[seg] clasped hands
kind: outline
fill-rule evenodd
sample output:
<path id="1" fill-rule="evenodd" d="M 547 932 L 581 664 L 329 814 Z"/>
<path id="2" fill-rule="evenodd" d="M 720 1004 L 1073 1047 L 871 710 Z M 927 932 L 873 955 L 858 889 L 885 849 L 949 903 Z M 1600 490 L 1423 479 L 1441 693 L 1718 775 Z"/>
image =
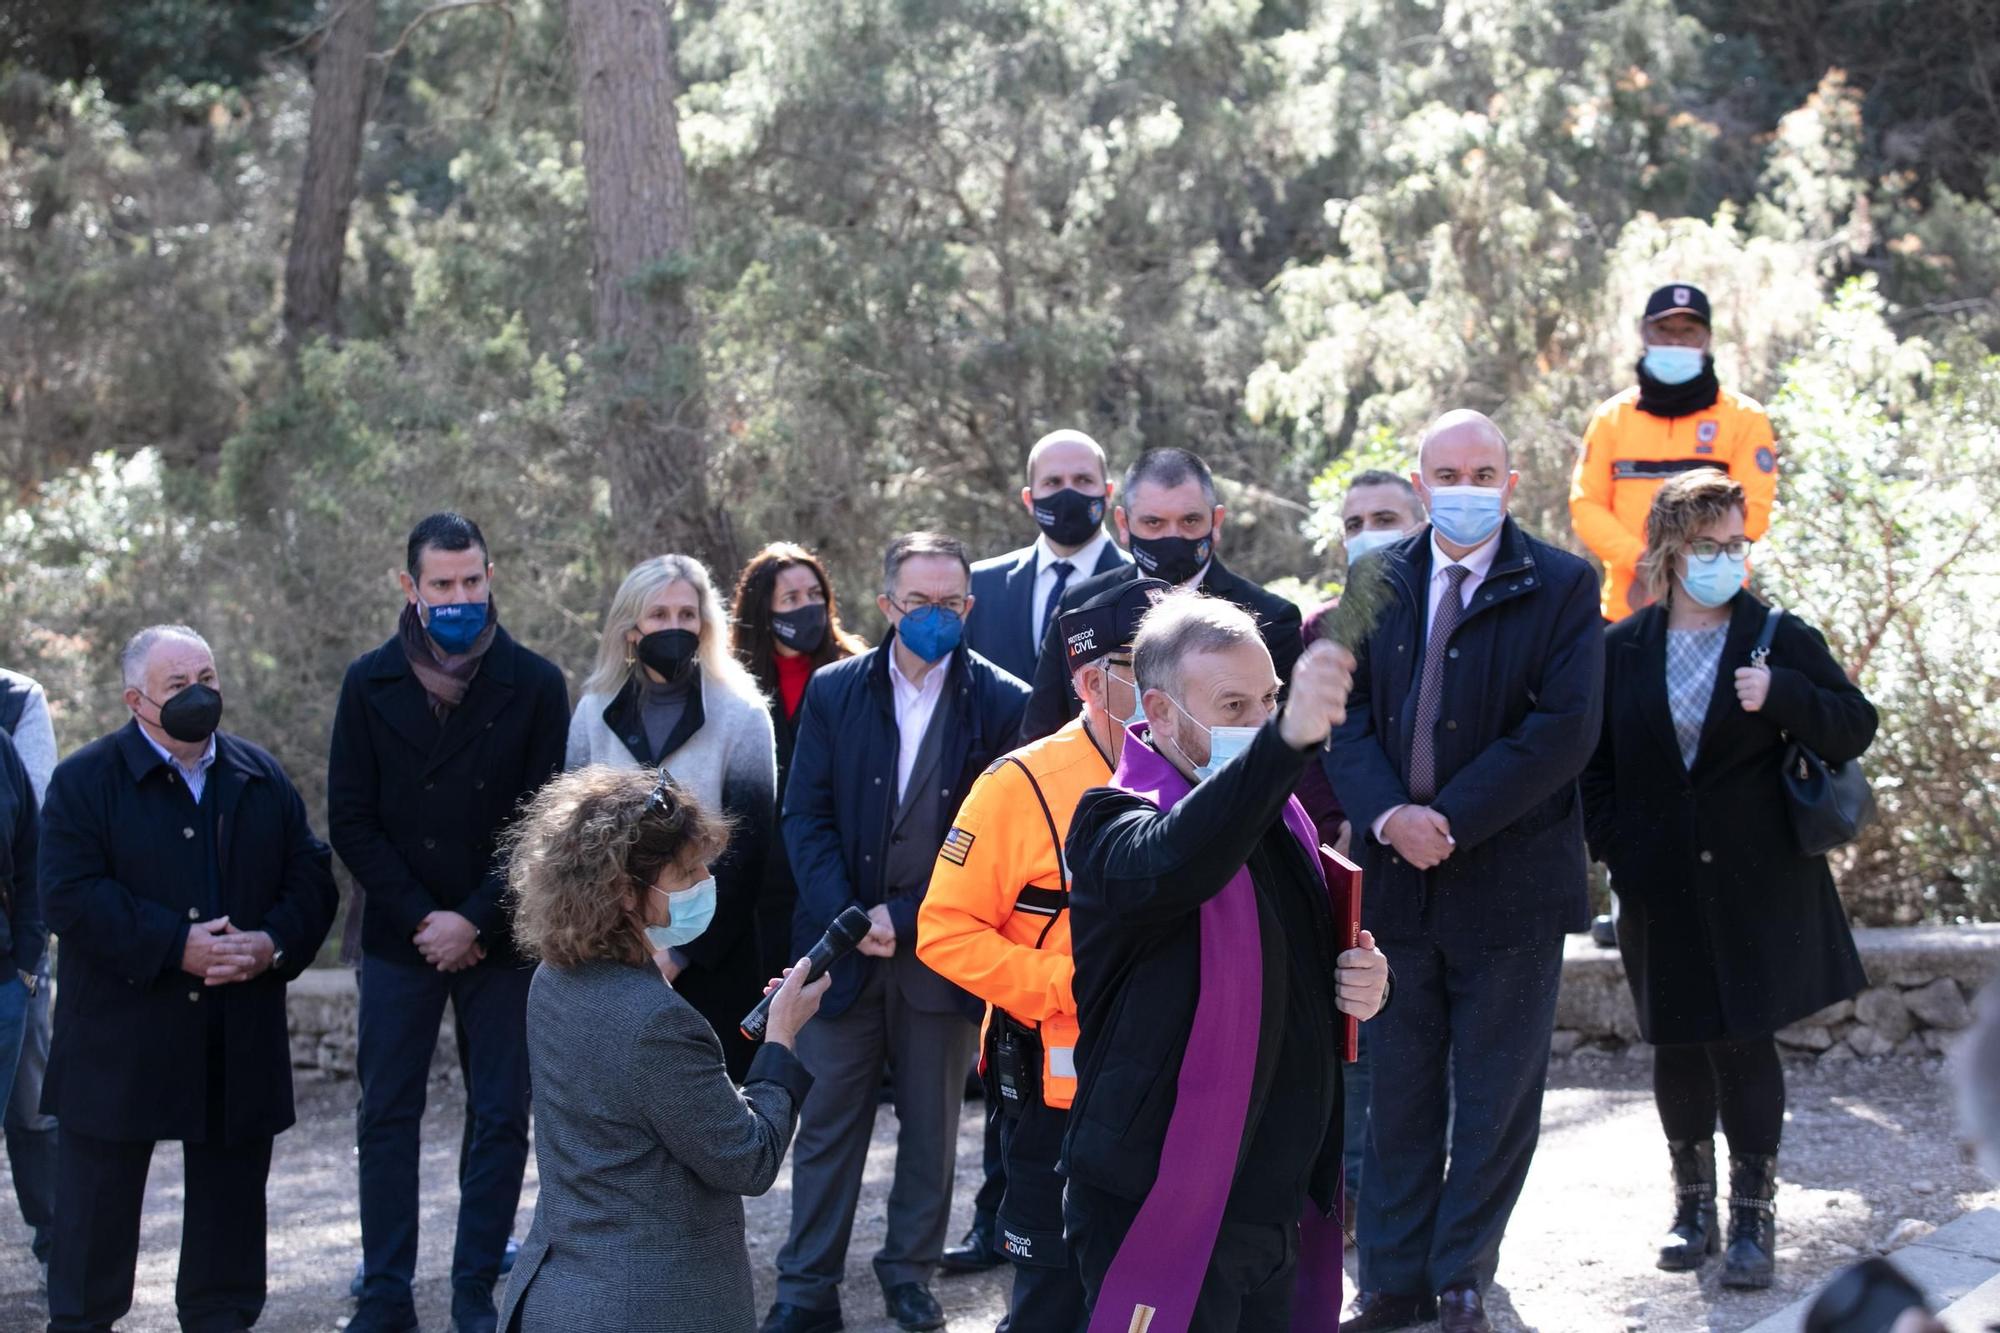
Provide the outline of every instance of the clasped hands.
<path id="1" fill-rule="evenodd" d="M 425 961 L 441 972 L 450 973 L 470 968 L 485 958 L 486 952 L 479 942 L 477 929 L 469 919 L 453 911 L 441 909 L 426 914 L 413 937 L 413 942 Z"/>
<path id="2" fill-rule="evenodd" d="M 202 979 L 205 986 L 216 986 L 248 981 L 260 975 L 272 966 L 277 949 L 270 935 L 263 931 L 241 931 L 226 916 L 190 925 L 180 967 L 188 975 Z"/>

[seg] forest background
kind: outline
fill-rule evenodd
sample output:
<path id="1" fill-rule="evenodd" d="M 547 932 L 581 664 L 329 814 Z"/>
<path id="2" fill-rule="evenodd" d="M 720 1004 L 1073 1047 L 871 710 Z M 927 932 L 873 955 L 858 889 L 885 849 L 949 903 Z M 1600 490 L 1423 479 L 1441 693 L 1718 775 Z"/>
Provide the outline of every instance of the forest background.
<path id="1" fill-rule="evenodd" d="M 873 637 L 878 551 L 896 531 L 937 526 L 990 555 L 1033 535 L 1013 496 L 1026 444 L 1055 425 L 1090 430 L 1121 465 L 1144 445 L 1194 447 L 1223 477 L 1231 565 L 1309 599 L 1338 584 L 1337 496 L 1357 466 L 1409 467 L 1414 433 L 1442 408 L 1482 408 L 1513 436 L 1524 479 L 1514 512 L 1536 532 L 1568 543 L 1567 478 L 1591 407 L 1634 380 L 1637 310 L 1660 281 L 1696 281 L 1713 295 L 1722 381 L 1768 404 L 1782 446 L 1779 509 L 1757 561 L 1760 590 L 1820 626 L 1884 713 L 1869 763 L 1884 816 L 1840 862 L 1843 893 L 1862 922 L 2000 918 L 2000 29 L 1984 0 L 706 0 L 4 0 L 0 42 L 0 661 L 46 683 L 68 749 L 120 721 L 115 648 L 143 622 L 189 620 L 216 645 L 234 729 L 272 748 L 318 806 L 332 706 L 344 664 L 391 631 L 403 534 L 428 509 L 462 508 L 488 531 L 504 623 L 577 676 L 590 657 L 610 588 L 636 558 L 671 548 L 703 555 L 725 580 L 766 539 L 801 540 L 830 559 L 850 622 Z"/>

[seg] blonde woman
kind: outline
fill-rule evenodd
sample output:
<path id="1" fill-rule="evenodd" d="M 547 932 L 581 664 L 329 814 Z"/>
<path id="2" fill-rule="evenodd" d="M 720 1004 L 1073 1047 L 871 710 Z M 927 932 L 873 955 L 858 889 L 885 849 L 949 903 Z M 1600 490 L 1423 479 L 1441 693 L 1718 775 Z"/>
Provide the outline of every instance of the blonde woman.
<path id="1" fill-rule="evenodd" d="M 1788 613 L 1779 619 L 1767 664 L 1752 657 L 1770 609 L 1745 587 L 1750 547 L 1745 488 L 1725 473 L 1704 469 L 1669 479 L 1653 498 L 1635 587 L 1644 607 L 1607 631 L 1603 722 L 1597 751 L 1581 780 L 1590 850 L 1609 867 L 1620 900 L 1619 941 L 1643 1039 L 1654 1046 L 1654 1091 L 1676 1183 L 1677 1213 L 1656 1254 L 1658 1268 L 1688 1272 L 1725 1246 L 1723 1286 L 1768 1287 L 1774 1277 L 1776 1167 L 1786 1097 L 1774 1031 L 1859 991 L 1867 983 L 1824 855 L 1802 854 L 1792 831 L 1779 771 L 1788 737 L 1807 743 L 1832 765 L 1860 756 L 1874 738 L 1877 712 L 1834 659 L 1818 630 Z M 1726 1241 L 1719 1232 L 1713 1134 L 1719 1117 L 1730 1155 L 1730 1219 Z"/>
<path id="2" fill-rule="evenodd" d="M 710 1022 L 721 1041 L 732 1077 L 744 1077 L 753 1049 L 737 1030 L 737 1022 L 758 997 L 766 974 L 759 964 L 754 919 L 767 854 L 775 839 L 776 760 L 773 729 L 765 700 L 748 672 L 729 650 L 729 621 L 713 579 L 700 561 L 671 553 L 642 561 L 627 574 L 607 611 L 596 662 L 571 721 L 565 768 L 575 770 L 594 763 L 665 770 L 709 810 L 718 811 L 734 827 L 729 847 L 717 861 L 715 920 L 697 942 L 672 952 L 666 969 L 674 985 Z"/>
<path id="3" fill-rule="evenodd" d="M 535 796 L 511 834 L 509 873 L 516 939 L 523 953 L 538 960 L 526 1007 L 540 1192 L 533 1221 L 500 1309 L 500 1327 L 527 1333 L 595 1329 L 661 1333 L 751 1333 L 755 1313 L 742 1198 L 769 1190 L 789 1146 L 811 1078 L 792 1052 L 795 1035 L 817 1010 L 827 979 L 802 987 L 803 973 L 791 968 L 772 1000 L 767 1038 L 738 1092 L 705 1021 L 662 978 L 656 959 L 669 942 L 701 933 L 713 862 L 730 841 L 726 825 L 667 775 L 597 765 L 556 777 Z"/>

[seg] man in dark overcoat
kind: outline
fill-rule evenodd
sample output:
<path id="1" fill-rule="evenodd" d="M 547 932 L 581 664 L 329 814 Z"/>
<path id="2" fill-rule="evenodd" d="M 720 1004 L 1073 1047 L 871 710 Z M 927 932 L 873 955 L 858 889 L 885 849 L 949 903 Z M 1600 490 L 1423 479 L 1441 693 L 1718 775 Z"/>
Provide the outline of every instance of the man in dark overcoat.
<path id="1" fill-rule="evenodd" d="M 49 1280 L 50 1331 L 109 1330 L 131 1305 L 145 1183 L 155 1142 L 180 1140 L 185 1164 L 184 1221 L 176 1302 L 184 1330 L 243 1330 L 256 1322 L 265 1300 L 266 1188 L 273 1138 L 295 1120 L 285 986 L 314 960 L 338 906 L 328 850 L 310 828 L 303 802 L 278 763 L 262 749 L 218 729 L 223 699 L 211 651 L 194 629 L 158 625 L 137 633 L 123 653 L 124 700 L 134 720 L 60 763 L 50 784 L 43 825 L 41 883 L 49 926 L 61 936 L 57 1010 L 42 1109 L 59 1118 L 57 1212 Z"/>
<path id="2" fill-rule="evenodd" d="M 493 1292 L 518 1204 L 528 1147 L 529 1098 L 524 1016 L 532 971 L 514 950 L 499 837 L 521 804 L 561 768 L 568 729 L 568 689 L 559 668 L 516 643 L 496 621 L 487 544 L 475 523 L 443 512 L 421 520 L 407 542 L 403 610 L 397 633 L 349 666 L 336 710 L 329 766 L 329 824 L 334 848 L 355 878 L 364 910 L 357 1065 L 361 1091 L 358 1125 L 364 1287 L 349 1333 L 381 1333 L 417 1327 L 412 1286 L 417 1249 L 419 1134 L 433 1052 L 447 1001 L 456 1010 L 467 1078 L 468 1132 L 461 1153 L 459 1216 L 452 1265 L 452 1320 L 465 1333 L 488 1333 L 497 1321 Z"/>
<path id="3" fill-rule="evenodd" d="M 1405 1328 L 1437 1315 L 1447 1333 L 1488 1330 L 1482 1299 L 1536 1143 L 1566 933 L 1587 926 L 1586 867 L 1577 777 L 1592 753 L 1600 722 L 1604 643 L 1591 569 L 1578 558 L 1530 536 L 1505 515 L 1516 482 L 1503 435 L 1479 413 L 1451 412 L 1426 432 L 1414 480 L 1432 521 L 1423 530 L 1380 552 L 1390 596 L 1380 621 L 1361 647 L 1345 723 L 1334 730 L 1327 771 L 1352 823 L 1354 856 L 1365 867 L 1364 922 L 1397 966 L 1397 1000 L 1369 1032 L 1377 1069 L 1358 1223 L 1361 1292 L 1343 1333 Z"/>

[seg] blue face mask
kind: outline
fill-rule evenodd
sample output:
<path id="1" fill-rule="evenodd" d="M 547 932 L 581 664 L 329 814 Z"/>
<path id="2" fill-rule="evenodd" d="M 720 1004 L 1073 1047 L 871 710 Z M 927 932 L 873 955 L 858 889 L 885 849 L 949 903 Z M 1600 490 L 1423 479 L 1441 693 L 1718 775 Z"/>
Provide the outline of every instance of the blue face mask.
<path id="1" fill-rule="evenodd" d="M 1114 681 L 1132 690 L 1133 703 L 1130 714 L 1120 720 L 1128 731 L 1146 722 L 1146 718 L 1142 704 L 1141 692 L 1135 682 L 1116 675 L 1107 668 L 1106 673 L 1107 680 Z M 1106 712 L 1110 712 L 1109 703 L 1110 694 L 1107 688 L 1106 699 Z"/>
<path id="2" fill-rule="evenodd" d="M 1471 547 L 1480 545 L 1499 528 L 1504 517 L 1504 490 L 1500 488 L 1461 485 L 1429 488 L 1428 500 L 1432 525 L 1441 536 L 1458 545 Z"/>
<path id="3" fill-rule="evenodd" d="M 433 641 L 448 655 L 457 655 L 468 651 L 487 627 L 489 609 L 486 602 L 424 606 L 427 612 L 426 629 Z"/>
<path id="4" fill-rule="evenodd" d="M 1690 554 L 1686 557 L 1687 571 L 1681 581 L 1689 596 L 1702 606 L 1716 608 L 1728 603 L 1741 588 L 1747 575 L 1747 555 L 1738 558 L 1721 551 L 1711 560 L 1705 561 Z"/>
<path id="5" fill-rule="evenodd" d="M 1205 763 L 1195 764 L 1175 737 L 1175 746 L 1193 768 L 1197 781 L 1206 780 L 1230 760 L 1247 749 L 1260 729 L 1254 726 L 1227 726 L 1207 727 L 1195 720 L 1183 704 L 1169 697 L 1190 723 L 1207 734 L 1209 742 L 1209 756 Z"/>
<path id="6" fill-rule="evenodd" d="M 702 935 L 711 924 L 716 908 L 716 882 L 711 876 L 685 890 L 667 894 L 671 921 L 665 925 L 645 927 L 645 937 L 655 951 L 684 946 Z"/>
<path id="7" fill-rule="evenodd" d="M 955 649 L 961 642 L 963 623 L 960 615 L 941 606 L 930 604 L 905 613 L 896 627 L 897 636 L 910 650 L 927 663 L 935 663 Z"/>
<path id="8" fill-rule="evenodd" d="M 1364 556 L 1402 541 L 1407 534 L 1401 531 L 1376 529 L 1361 532 L 1343 542 L 1348 565 L 1350 569 Z"/>
<path id="9" fill-rule="evenodd" d="M 1670 345 L 1648 345 L 1641 359 L 1646 373 L 1658 382 L 1668 385 L 1679 385 L 1695 379 L 1703 370 L 1706 354 L 1702 348 Z"/>

